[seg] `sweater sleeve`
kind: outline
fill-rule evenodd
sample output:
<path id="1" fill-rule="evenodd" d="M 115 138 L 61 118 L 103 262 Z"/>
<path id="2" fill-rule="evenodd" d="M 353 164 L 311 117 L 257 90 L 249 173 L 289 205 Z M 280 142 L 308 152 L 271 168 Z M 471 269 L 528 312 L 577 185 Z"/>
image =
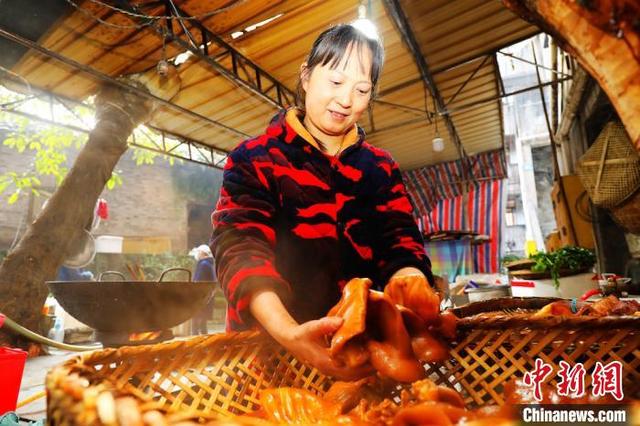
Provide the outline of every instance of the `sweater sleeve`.
<path id="1" fill-rule="evenodd" d="M 251 159 L 252 152 L 242 145 L 231 153 L 227 160 L 223 175 L 223 182 L 219 199 L 211 220 L 214 228 L 211 243 L 212 251 L 216 260 L 216 275 L 228 302 L 227 327 L 236 330 L 250 328 L 253 324 L 253 318 L 249 311 L 249 304 L 252 293 L 259 289 L 266 288 L 274 290 L 285 303 L 291 291 L 288 284 L 275 269 L 275 242 L 276 236 L 273 224 L 275 209 L 275 205 L 263 174 L 257 171 Z"/>
<path id="2" fill-rule="evenodd" d="M 381 186 L 377 193 L 376 209 L 380 231 L 379 246 L 377 259 L 380 270 L 380 275 L 383 285 L 387 283 L 390 278 L 395 272 L 404 267 L 415 267 L 424 273 L 431 285 L 434 283 L 430 261 L 426 254 L 424 246 L 424 240 L 413 215 L 413 209 L 398 167 L 396 162 L 392 160 L 390 178 L 388 184 Z"/>

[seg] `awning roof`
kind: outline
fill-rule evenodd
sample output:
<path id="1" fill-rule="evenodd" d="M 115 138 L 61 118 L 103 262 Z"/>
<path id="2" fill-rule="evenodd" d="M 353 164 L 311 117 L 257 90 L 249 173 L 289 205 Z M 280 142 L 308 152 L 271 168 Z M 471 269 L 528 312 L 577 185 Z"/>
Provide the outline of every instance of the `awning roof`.
<path id="1" fill-rule="evenodd" d="M 499 0 L 432 0 L 428 1 L 400 1 L 400 5 L 433 77 L 466 152 L 471 154 L 502 147 L 502 126 L 499 95 L 500 87 L 495 56 L 496 50 L 533 35 L 540 31 L 508 11 Z M 222 7 L 228 9 L 200 20 L 205 26 L 293 92 L 300 67 L 316 35 L 332 24 L 356 19 L 358 1 L 328 0 L 244 0 L 173 0 L 181 10 L 194 17 Z M 385 43 L 386 61 L 379 89 L 379 102 L 374 103 L 372 120 L 367 114 L 361 121 L 370 142 L 391 152 L 404 170 L 458 158 L 459 153 L 451 141 L 442 116 L 438 120 L 439 133 L 445 140 L 445 150 L 439 154 L 432 151 L 431 140 L 435 134 L 435 123 L 428 123 L 425 111 L 425 88 L 415 59 L 401 37 L 382 1 L 372 0 L 369 18 L 378 26 Z M 177 68 L 182 81 L 179 93 L 170 102 L 201 115 L 192 115 L 168 106 L 160 106 L 152 120 L 152 126 L 223 151 L 229 151 L 247 135 L 256 135 L 262 132 L 277 106 L 225 77 L 200 58 L 192 56 Z M 142 21 L 111 9 L 94 0 L 75 3 L 84 11 L 73 9 L 37 41 L 41 46 L 113 77 L 154 69 L 163 54 L 163 39 Z M 84 72 L 31 50 L 11 69 L 33 85 L 73 99 L 81 100 L 95 93 L 100 81 Z M 279 14 L 283 14 L 260 28 L 233 39 L 232 33 Z M 231 68 L 230 54 L 216 57 L 221 51 L 212 45 L 208 55 L 224 67 Z M 183 47 L 167 42 L 166 56 L 171 58 L 185 51 Z M 141 7 L 145 14 L 163 15 L 168 12 L 163 7 Z M 202 40 L 190 21 L 184 21 L 200 45 Z M 135 1 L 134 5 L 164 3 Z M 426 107 L 434 111 L 430 95 Z M 175 32 L 181 32 L 178 23 L 174 21 Z M 233 130 L 224 129 L 215 123 L 220 123 Z"/>

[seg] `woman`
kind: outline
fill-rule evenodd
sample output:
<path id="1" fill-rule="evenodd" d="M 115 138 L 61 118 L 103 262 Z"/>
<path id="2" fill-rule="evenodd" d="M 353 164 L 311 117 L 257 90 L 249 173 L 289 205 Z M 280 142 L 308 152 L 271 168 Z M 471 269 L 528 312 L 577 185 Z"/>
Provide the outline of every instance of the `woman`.
<path id="1" fill-rule="evenodd" d="M 375 92 L 383 60 L 381 40 L 368 38 L 352 25 L 338 25 L 322 33 L 315 42 L 306 62 L 302 64 L 298 89 L 298 107 L 280 113 L 273 118 L 264 135 L 242 142 L 229 156 L 225 168 L 221 193 L 213 219 L 214 229 L 212 245 L 217 263 L 217 274 L 228 301 L 227 328 L 236 331 L 260 325 L 276 340 L 299 358 L 326 374 L 345 379 L 363 375 L 364 371 L 348 370 L 332 361 L 326 350 L 325 337 L 335 332 L 342 322 L 340 318 L 323 316 L 339 300 L 341 287 L 352 277 L 369 277 L 379 289 L 393 276 L 421 273 L 432 282 L 430 266 L 397 165 L 387 153 L 368 144 L 356 122 L 367 108 Z"/>

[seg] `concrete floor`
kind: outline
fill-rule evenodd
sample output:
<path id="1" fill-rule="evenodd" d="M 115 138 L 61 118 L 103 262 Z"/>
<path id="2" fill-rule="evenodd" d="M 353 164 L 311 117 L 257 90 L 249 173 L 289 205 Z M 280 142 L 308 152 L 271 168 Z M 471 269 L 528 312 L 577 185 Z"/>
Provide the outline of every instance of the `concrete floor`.
<path id="1" fill-rule="evenodd" d="M 31 396 L 44 390 L 45 377 L 48 371 L 52 368 L 77 355 L 77 353 L 71 352 L 64 352 L 64 353 L 53 355 L 46 355 L 28 359 L 25 366 L 20 390 L 18 398 L 18 402 L 22 401 Z M 46 398 L 42 397 L 16 410 L 17 414 L 21 417 L 33 420 L 38 420 L 46 418 Z"/>

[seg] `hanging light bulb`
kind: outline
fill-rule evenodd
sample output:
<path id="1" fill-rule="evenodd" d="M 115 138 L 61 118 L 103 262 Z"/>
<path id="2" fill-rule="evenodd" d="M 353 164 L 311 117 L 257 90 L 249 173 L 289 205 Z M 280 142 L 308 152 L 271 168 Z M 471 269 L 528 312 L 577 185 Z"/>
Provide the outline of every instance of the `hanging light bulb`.
<path id="1" fill-rule="evenodd" d="M 432 147 L 434 152 L 442 152 L 444 149 L 444 139 L 437 134 L 432 141 Z"/>
<path id="2" fill-rule="evenodd" d="M 358 19 L 366 19 L 367 17 L 367 8 L 363 1 L 358 7 Z"/>
<path id="3" fill-rule="evenodd" d="M 367 8 L 364 1 L 358 6 L 358 19 L 352 22 L 350 25 L 357 29 L 368 38 L 376 40 L 379 38 L 378 32 L 376 27 L 374 23 L 367 17 L 368 13 Z"/>
<path id="4" fill-rule="evenodd" d="M 432 141 L 432 148 L 434 152 L 442 152 L 444 149 L 444 139 L 439 135 L 438 124 L 438 114 L 436 111 L 435 118 L 435 136 Z"/>

